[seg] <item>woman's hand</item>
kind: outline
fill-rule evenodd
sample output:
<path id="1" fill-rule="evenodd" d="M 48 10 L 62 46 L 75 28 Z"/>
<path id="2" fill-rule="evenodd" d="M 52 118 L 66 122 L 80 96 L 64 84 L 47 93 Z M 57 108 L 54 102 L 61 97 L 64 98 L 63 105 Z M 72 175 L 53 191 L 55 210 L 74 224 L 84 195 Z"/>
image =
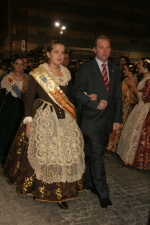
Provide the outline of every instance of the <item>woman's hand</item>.
<path id="1" fill-rule="evenodd" d="M 97 95 L 95 94 L 94 94 L 87 95 L 91 98 L 89 99 L 93 101 L 97 100 Z"/>
<path id="2" fill-rule="evenodd" d="M 135 82 L 128 78 L 126 78 L 125 81 L 130 88 L 136 88 L 136 86 Z"/>
<path id="3" fill-rule="evenodd" d="M 132 91 L 135 96 L 139 95 L 138 94 L 138 91 L 136 87 L 137 86 L 135 82 L 128 78 L 126 78 L 125 81 L 129 87 L 131 91 Z"/>
<path id="4" fill-rule="evenodd" d="M 25 132 L 26 137 L 29 138 L 30 128 L 31 123 L 26 123 L 26 127 Z"/>

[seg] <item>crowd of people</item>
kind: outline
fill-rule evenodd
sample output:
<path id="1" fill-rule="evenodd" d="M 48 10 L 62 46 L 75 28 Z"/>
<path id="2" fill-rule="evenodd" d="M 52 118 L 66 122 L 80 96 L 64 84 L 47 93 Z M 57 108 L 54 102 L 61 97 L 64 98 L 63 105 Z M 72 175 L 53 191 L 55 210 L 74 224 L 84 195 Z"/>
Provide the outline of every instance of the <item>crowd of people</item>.
<path id="1" fill-rule="evenodd" d="M 64 44 L 59 41 L 53 41 L 47 44 L 44 49 L 45 57 L 38 62 L 38 66 L 34 66 L 31 71 L 28 66 L 27 57 L 23 56 L 18 56 L 13 59 L 11 68 L 8 67 L 7 63 L 1 63 L 0 76 L 0 162 L 4 166 L 3 177 L 7 179 L 10 184 L 17 186 L 17 193 L 21 195 L 33 196 L 34 200 L 53 202 L 57 202 L 58 206 L 64 210 L 68 209 L 67 200 L 77 197 L 79 192 L 85 189 L 90 189 L 92 193 L 98 196 L 101 208 L 105 208 L 113 204 L 109 197 L 109 187 L 106 180 L 106 174 L 104 160 L 106 150 L 113 152 L 119 156 L 123 163 L 141 169 L 150 170 L 150 57 L 140 59 L 138 64 L 131 64 L 127 56 L 120 56 L 120 65 L 115 65 L 110 57 L 111 49 L 111 43 L 109 37 L 102 35 L 95 39 L 93 50 L 95 54 L 95 58 L 80 66 L 77 71 L 70 67 L 70 54 L 66 52 Z M 84 139 L 85 135 L 88 142 L 89 150 L 89 160 L 85 166 L 84 145 Z"/>

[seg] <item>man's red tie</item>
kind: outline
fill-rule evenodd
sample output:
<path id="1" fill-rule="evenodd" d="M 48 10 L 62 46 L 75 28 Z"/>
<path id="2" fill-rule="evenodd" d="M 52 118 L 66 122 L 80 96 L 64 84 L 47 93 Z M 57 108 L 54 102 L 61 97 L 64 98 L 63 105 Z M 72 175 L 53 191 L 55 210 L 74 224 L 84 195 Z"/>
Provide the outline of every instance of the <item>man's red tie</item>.
<path id="1" fill-rule="evenodd" d="M 109 82 L 107 74 L 106 64 L 102 64 L 102 69 L 103 67 L 102 72 L 102 74 L 106 88 L 108 93 L 109 93 L 109 85 L 110 87 Z"/>

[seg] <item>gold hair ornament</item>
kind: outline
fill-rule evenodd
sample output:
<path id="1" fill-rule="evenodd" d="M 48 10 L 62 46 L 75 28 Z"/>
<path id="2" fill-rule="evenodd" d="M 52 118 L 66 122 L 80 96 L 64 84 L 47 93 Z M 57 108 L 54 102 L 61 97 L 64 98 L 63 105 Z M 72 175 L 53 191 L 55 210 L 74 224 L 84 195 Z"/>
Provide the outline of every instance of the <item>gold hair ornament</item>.
<path id="1" fill-rule="evenodd" d="M 145 62 L 150 63 L 150 59 L 146 59 L 142 62 L 147 63 Z"/>

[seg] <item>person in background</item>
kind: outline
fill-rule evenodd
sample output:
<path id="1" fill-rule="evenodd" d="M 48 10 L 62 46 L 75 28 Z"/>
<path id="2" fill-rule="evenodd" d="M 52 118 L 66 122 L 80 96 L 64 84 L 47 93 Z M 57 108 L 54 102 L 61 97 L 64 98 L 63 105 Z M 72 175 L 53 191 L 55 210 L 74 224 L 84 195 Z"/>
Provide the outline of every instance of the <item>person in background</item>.
<path id="1" fill-rule="evenodd" d="M 5 75 L 6 77 L 6 73 L 2 68 L 3 63 L 1 63 L 0 70 L 0 83 L 4 77 Z M 1 89 L 1 88 L 0 87 L 0 89 Z"/>
<path id="2" fill-rule="evenodd" d="M 4 74 L 8 74 L 10 72 L 9 67 L 7 62 L 3 62 L 1 66 L 1 69 L 6 73 Z"/>
<path id="3" fill-rule="evenodd" d="M 64 55 L 64 59 L 63 60 L 62 65 L 68 68 L 70 64 L 70 53 L 65 51 Z"/>
<path id="4" fill-rule="evenodd" d="M 148 58 L 141 58 L 138 65 L 138 71 L 143 74 L 143 79 L 139 82 L 137 88 L 135 82 L 129 79 L 126 81 L 132 91 L 138 98 L 138 102 L 135 106 L 127 119 L 122 131 L 120 139 L 118 146 L 117 153 L 120 157 L 124 163 L 140 169 L 150 170 L 150 146 L 149 148 L 150 140 L 150 58 L 146 57 Z"/>
<path id="5" fill-rule="evenodd" d="M 95 194 L 97 195 L 100 201 L 100 205 L 103 209 L 113 204 L 112 203 L 109 197 L 109 190 L 108 185 L 106 181 L 106 175 L 104 163 L 104 157 L 110 133 L 114 130 L 118 129 L 122 121 L 122 105 L 121 84 L 120 75 L 118 66 L 115 65 L 108 62 L 108 57 L 110 56 L 111 48 L 110 39 L 104 35 L 100 35 L 95 40 L 95 44 L 93 50 L 95 54 L 95 58 L 91 61 L 84 64 L 79 68 L 74 84 L 71 91 L 71 95 L 74 100 L 82 104 L 81 111 L 81 124 L 80 126 L 82 131 L 87 137 L 89 141 L 89 162 L 87 166 L 86 177 L 86 188 L 91 190 Z"/>
<path id="6" fill-rule="evenodd" d="M 29 76 L 30 71 L 28 67 L 28 57 L 25 55 L 21 55 L 22 59 L 23 57 L 24 63 L 24 73 L 28 74 Z"/>
<path id="7" fill-rule="evenodd" d="M 70 54 L 69 52 L 65 52 L 64 54 L 64 58 L 62 64 L 64 67 L 68 68 L 69 72 L 70 70 L 72 81 L 72 85 L 74 83 L 75 77 L 75 71 L 70 67 L 70 63 L 71 59 Z"/>
<path id="8" fill-rule="evenodd" d="M 136 75 L 138 80 L 138 84 L 143 78 L 143 74 L 139 73 L 138 70 L 138 64 L 140 63 L 136 63 L 135 67 L 136 65 Z"/>
<path id="9" fill-rule="evenodd" d="M 84 177 L 85 166 L 84 157 L 84 141 L 80 130 L 76 122 L 75 108 L 69 100 L 70 96 L 69 95 L 71 86 L 71 76 L 69 70 L 65 67 L 61 65 L 64 57 L 65 47 L 60 41 L 53 41 L 44 48 L 47 59 L 47 63 L 42 64 L 31 72 L 29 78 L 29 86 L 25 104 L 25 117 L 23 121 L 26 127 L 25 134 L 21 132 L 17 134 L 14 145 L 19 143 L 18 148 L 12 147 L 10 151 L 4 171 L 4 177 L 13 185 L 17 185 L 17 191 L 20 195 L 33 196 L 35 200 L 50 202 L 57 202 L 59 207 L 65 210 L 68 208 L 67 200 L 77 197 L 79 192 L 83 190 L 85 186 Z M 39 100 L 38 98 L 34 104 L 34 98 L 38 92 Z M 28 144 L 24 143 L 26 142 L 25 135 L 28 139 Z M 21 143 L 23 139 L 25 142 Z"/>
<path id="10" fill-rule="evenodd" d="M 28 85 L 28 81 L 29 77 L 23 72 L 24 66 L 24 62 L 22 58 L 18 57 L 14 59 L 13 64 L 14 71 L 9 74 L 5 76 L 1 82 L 0 101 L 0 154 L 0 160 L 1 164 L 5 164 L 8 153 L 20 123 L 24 115 L 24 104 L 25 96 L 27 92 Z"/>
<path id="11" fill-rule="evenodd" d="M 128 63 L 129 63 L 129 58 L 126 56 L 122 56 L 124 55 L 120 56 L 119 68 L 120 68 L 121 81 L 123 81 L 125 77 L 124 74 L 124 65 Z"/>
<path id="12" fill-rule="evenodd" d="M 34 63 L 30 65 L 30 69 L 31 71 L 35 69 L 37 66 L 38 68 L 38 64 Z"/>
<path id="13" fill-rule="evenodd" d="M 7 75 L 10 71 L 8 65 L 8 63 L 6 62 L 2 62 L 0 66 L 0 83 L 2 81 L 3 77 Z"/>
<path id="14" fill-rule="evenodd" d="M 137 96 L 133 93 L 132 89 L 128 86 L 127 81 L 128 79 L 133 81 L 137 86 L 138 80 L 137 82 L 136 71 L 136 67 L 134 64 L 130 63 L 124 65 L 124 74 L 125 78 L 122 83 L 122 95 L 123 113 L 123 123 L 119 129 L 113 131 L 110 135 L 108 144 L 107 149 L 109 151 L 116 152 L 120 137 L 123 126 L 126 120 L 133 108 L 137 102 Z"/>
<path id="15" fill-rule="evenodd" d="M 46 58 L 42 57 L 43 58 L 39 58 L 38 65 L 40 65 L 46 62 Z"/>

